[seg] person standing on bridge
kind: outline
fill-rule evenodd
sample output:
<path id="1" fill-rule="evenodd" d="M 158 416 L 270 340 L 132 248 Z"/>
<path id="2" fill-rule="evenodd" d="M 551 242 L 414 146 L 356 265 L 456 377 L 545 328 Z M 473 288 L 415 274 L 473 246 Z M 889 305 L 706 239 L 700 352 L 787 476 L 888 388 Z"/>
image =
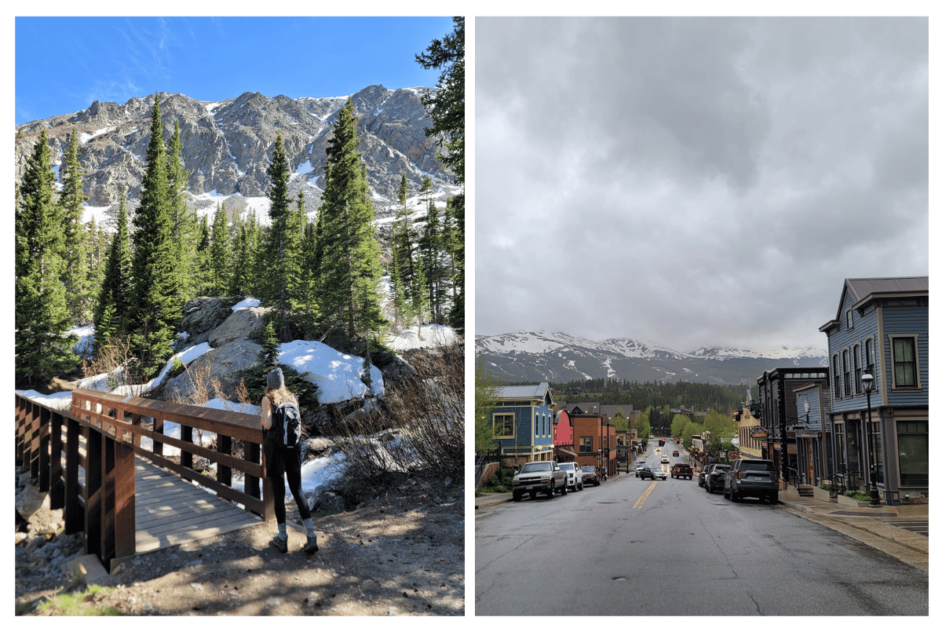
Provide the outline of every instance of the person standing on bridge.
<path id="1" fill-rule="evenodd" d="M 269 544 L 284 554 L 288 549 L 285 498 L 285 475 L 297 506 L 307 534 L 307 542 L 303 549 L 308 555 L 318 551 L 317 541 L 310 510 L 301 490 L 301 452 L 300 443 L 287 447 L 276 441 L 275 435 L 278 430 L 273 428 L 273 416 L 282 404 L 294 404 L 296 409 L 298 405 L 297 397 L 285 387 L 283 371 L 279 368 L 275 368 L 267 375 L 267 389 L 261 403 L 261 419 L 263 430 L 263 443 L 267 475 L 272 485 L 275 513 L 278 526 L 278 533 Z"/>

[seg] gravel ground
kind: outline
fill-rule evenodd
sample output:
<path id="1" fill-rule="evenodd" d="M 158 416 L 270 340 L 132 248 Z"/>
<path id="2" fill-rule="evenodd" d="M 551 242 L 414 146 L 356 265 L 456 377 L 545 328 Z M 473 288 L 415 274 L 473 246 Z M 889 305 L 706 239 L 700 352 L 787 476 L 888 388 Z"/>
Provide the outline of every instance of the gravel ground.
<path id="1" fill-rule="evenodd" d="M 306 536 L 295 511 L 289 510 L 289 553 L 282 554 L 267 545 L 277 529 L 274 521 L 202 541 L 146 554 L 125 563 L 111 578 L 111 587 L 86 604 L 111 607 L 132 615 L 464 615 L 464 491 L 435 482 L 409 479 L 404 484 L 354 511 L 315 519 L 320 551 L 311 557 L 300 551 Z M 32 516 L 30 533 L 16 535 L 16 614 L 39 615 L 38 603 L 61 592 L 84 589 L 84 584 L 66 573 L 65 566 L 81 552 L 81 536 L 48 533 L 61 521 L 61 511 L 47 511 Z"/>

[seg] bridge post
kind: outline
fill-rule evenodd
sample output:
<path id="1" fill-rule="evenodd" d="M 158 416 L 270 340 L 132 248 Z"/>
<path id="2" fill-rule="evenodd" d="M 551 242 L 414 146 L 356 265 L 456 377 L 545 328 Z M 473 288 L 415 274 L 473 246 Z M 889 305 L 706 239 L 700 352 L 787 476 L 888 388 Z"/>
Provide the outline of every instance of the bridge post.
<path id="1" fill-rule="evenodd" d="M 85 519 L 84 524 L 85 554 L 91 554 L 102 555 L 101 539 L 102 503 L 102 464 L 103 460 L 102 433 L 90 426 L 87 430 L 86 439 L 85 496 Z"/>
<path id="2" fill-rule="evenodd" d="M 25 398 L 15 394 L 16 405 L 15 438 L 15 465 L 20 466 L 24 465 L 23 448 L 25 428 L 26 402 Z"/>
<path id="3" fill-rule="evenodd" d="M 66 534 L 72 534 L 81 531 L 84 525 L 84 517 L 78 489 L 79 451 L 79 439 L 82 426 L 70 416 L 66 420 L 66 461 L 65 484 L 65 510 L 64 514 Z"/>
<path id="4" fill-rule="evenodd" d="M 30 402 L 28 425 L 26 437 L 26 460 L 30 470 L 31 479 L 37 479 L 39 474 L 39 462 L 38 457 L 39 441 L 39 426 L 40 416 L 39 405 L 33 402 Z"/>
<path id="5" fill-rule="evenodd" d="M 50 431 L 50 508 L 55 509 L 63 508 L 65 501 L 64 486 L 62 474 L 62 439 L 63 415 L 59 412 L 53 412 L 51 416 Z"/>
<path id="6" fill-rule="evenodd" d="M 181 449 L 181 465 L 188 469 L 193 469 L 193 453 Z M 181 440 L 192 445 L 193 441 L 193 430 L 192 426 L 186 426 L 181 424 Z"/>
<path id="7" fill-rule="evenodd" d="M 220 463 L 217 466 L 217 481 L 227 486 L 232 486 L 232 468 Z M 217 434 L 217 443 L 216 447 L 218 452 L 227 455 L 231 455 L 232 451 L 232 441 L 231 437 Z"/>
<path id="8" fill-rule="evenodd" d="M 134 447 L 123 443 L 115 443 L 114 461 L 115 465 L 115 484 L 113 517 L 114 521 L 114 551 L 116 559 L 133 555 L 136 550 L 136 530 L 135 515 L 136 501 L 135 458 Z"/>
<path id="9" fill-rule="evenodd" d="M 49 491 L 50 485 L 50 433 L 51 411 L 48 407 L 42 406 L 39 410 L 39 415 L 38 454 L 37 456 L 39 469 L 39 491 L 44 493 Z"/>

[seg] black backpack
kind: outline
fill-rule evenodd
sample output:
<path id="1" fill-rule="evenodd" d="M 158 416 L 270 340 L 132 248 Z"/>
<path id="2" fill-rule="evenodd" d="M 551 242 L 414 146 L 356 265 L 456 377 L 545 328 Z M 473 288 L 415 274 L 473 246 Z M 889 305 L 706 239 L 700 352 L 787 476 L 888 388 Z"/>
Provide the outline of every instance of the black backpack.
<path id="1" fill-rule="evenodd" d="M 301 431 L 300 410 L 297 404 L 290 402 L 285 402 L 274 408 L 272 418 L 272 430 L 275 442 L 279 447 L 286 448 L 293 448 L 297 446 L 300 440 Z"/>

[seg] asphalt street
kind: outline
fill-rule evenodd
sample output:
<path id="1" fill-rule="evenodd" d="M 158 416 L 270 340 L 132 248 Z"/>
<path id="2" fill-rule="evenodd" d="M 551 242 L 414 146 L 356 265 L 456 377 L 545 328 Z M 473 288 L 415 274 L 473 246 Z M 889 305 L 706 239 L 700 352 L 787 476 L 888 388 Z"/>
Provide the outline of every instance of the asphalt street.
<path id="1" fill-rule="evenodd" d="M 543 496 L 491 508 L 476 520 L 476 568 L 475 614 L 482 615 L 924 615 L 928 614 L 928 574 L 858 541 L 796 515 L 786 509 L 749 498 L 737 504 L 699 488 L 695 479 L 640 480 L 631 473 L 594 487 L 549 499 Z M 661 457 L 651 450 L 647 461 L 658 464 Z"/>

